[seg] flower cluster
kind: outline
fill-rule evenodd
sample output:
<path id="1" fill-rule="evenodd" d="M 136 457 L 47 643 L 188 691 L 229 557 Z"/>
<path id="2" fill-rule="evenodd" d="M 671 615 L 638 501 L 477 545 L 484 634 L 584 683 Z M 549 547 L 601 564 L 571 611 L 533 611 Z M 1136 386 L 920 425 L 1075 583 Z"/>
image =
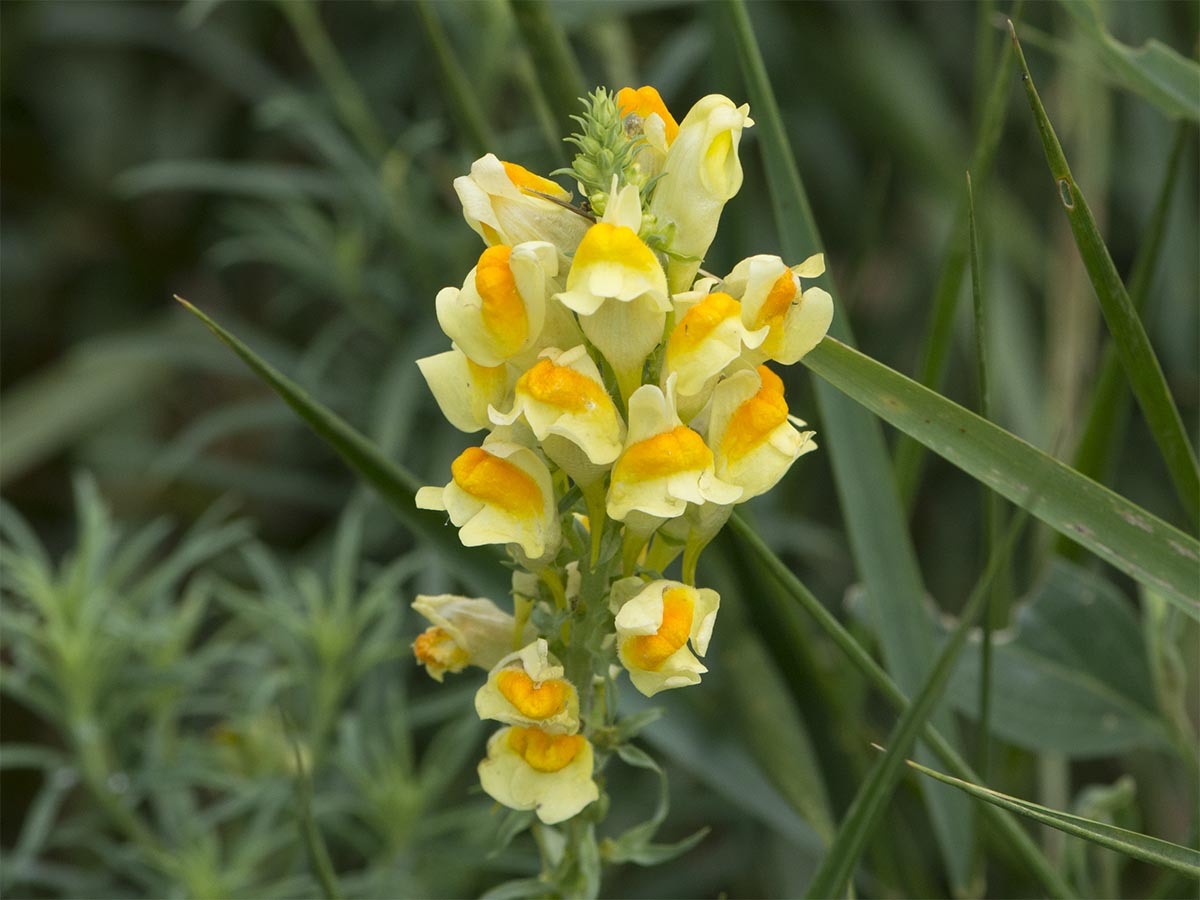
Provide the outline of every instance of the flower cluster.
<path id="1" fill-rule="evenodd" d="M 699 683 L 720 600 L 715 591 L 695 586 L 697 557 L 739 504 L 768 491 L 814 443 L 803 422 L 790 416 L 781 379 L 766 363 L 793 364 L 823 338 L 833 315 L 830 295 L 801 283 L 824 273 L 820 254 L 790 267 L 779 256 L 750 256 L 721 279 L 700 270 L 724 207 L 743 182 L 738 148 L 749 110 L 718 94 L 702 98 L 678 124 L 653 88 L 600 90 L 586 100 L 571 174 L 582 199 L 548 179 L 487 154 L 454 183 L 467 222 L 487 245 L 461 285 L 440 291 L 435 312 L 452 348 L 417 362 L 446 419 L 460 431 L 488 433 L 451 463 L 449 483 L 418 492 L 419 507 L 445 511 L 464 545 L 504 544 L 515 563 L 512 614 L 488 599 L 422 595 L 413 607 L 432 624 L 414 643 L 414 654 L 436 680 L 474 665 L 489 672 L 474 701 L 479 715 L 504 725 L 490 740 L 478 773 L 484 790 L 501 803 L 552 824 L 574 817 L 600 796 L 596 770 L 616 744 L 615 689 L 622 668 L 643 695 Z M 682 555 L 679 581 L 662 575 Z"/>

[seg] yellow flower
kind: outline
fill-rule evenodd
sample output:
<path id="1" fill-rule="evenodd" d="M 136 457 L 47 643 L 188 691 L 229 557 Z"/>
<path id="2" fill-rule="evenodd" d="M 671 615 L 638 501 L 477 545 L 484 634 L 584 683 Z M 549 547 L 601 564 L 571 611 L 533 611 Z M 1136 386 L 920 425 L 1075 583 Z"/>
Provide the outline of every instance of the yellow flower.
<path id="1" fill-rule="evenodd" d="M 569 202 L 572 195 L 554 182 L 536 175 L 516 164 L 503 162 L 490 153 L 473 162 L 469 175 L 455 178 L 454 187 L 463 207 L 464 218 L 489 246 L 504 244 L 511 246 L 527 241 L 550 241 L 564 260 L 572 254 L 587 228 L 587 219 L 554 201 Z"/>
<path id="2" fill-rule="evenodd" d="M 683 514 L 689 502 L 699 504 L 708 503 L 731 504 L 741 496 L 741 489 L 715 477 L 713 454 L 697 432 L 683 425 L 677 414 L 671 396 L 675 388 L 671 376 L 666 392 L 654 385 L 645 385 L 634 392 L 629 402 L 629 429 L 624 450 L 614 466 L 607 501 L 607 512 L 610 517 L 623 521 L 634 511 L 660 519 L 667 519 Z"/>
<path id="3" fill-rule="evenodd" d="M 644 361 L 660 342 L 667 314 L 672 308 L 668 295 L 666 276 L 655 254 L 638 236 L 641 220 L 641 206 L 637 188 L 629 184 L 610 199 L 604 218 L 589 229 L 577 249 L 567 278 L 566 291 L 556 296 L 565 306 L 579 314 L 582 331 L 614 368 L 623 396 L 627 398 L 640 379 Z"/>
<path id="4" fill-rule="evenodd" d="M 833 317 L 832 297 L 818 286 L 801 291 L 800 278 L 817 278 L 825 269 L 823 254 L 816 254 L 790 270 L 778 256 L 756 255 L 741 261 L 725 279 L 723 285 L 730 294 L 741 299 L 743 323 L 750 329 L 769 328 L 769 334 L 756 351 L 747 355 L 751 362 L 756 363 L 771 359 L 786 365 L 795 363 L 820 342 L 826 334 Z"/>
<path id="5" fill-rule="evenodd" d="M 470 270 L 461 288 L 447 287 L 439 292 L 436 299 L 437 317 L 444 332 L 476 363 L 487 366 L 497 366 L 532 347 L 541 334 L 545 320 L 548 295 L 555 289 L 551 280 L 558 270 L 557 254 L 553 245 L 544 241 L 531 241 L 511 247 L 501 244 L 491 246 L 482 253 L 476 266 Z"/>
<path id="6" fill-rule="evenodd" d="M 460 528 L 459 538 L 465 546 L 514 543 L 533 561 L 556 553 L 561 537 L 558 516 L 550 472 L 540 458 L 529 448 L 502 440 L 491 434 L 482 447 L 470 447 L 451 463 L 452 479 L 445 487 L 423 487 L 416 494 L 416 506 L 424 509 L 445 510 L 454 524 Z"/>
<path id="7" fill-rule="evenodd" d="M 445 594 L 441 595 L 418 595 L 411 607 L 433 624 L 414 641 L 413 650 L 417 661 L 425 666 L 431 677 L 440 682 L 446 672 L 456 674 L 470 664 L 490 671 L 511 650 L 515 642 L 530 640 L 534 630 L 527 625 L 522 634 L 517 634 L 514 617 L 504 612 L 489 599 Z"/>
<path id="8" fill-rule="evenodd" d="M 448 351 L 417 360 L 417 364 L 443 414 L 455 428 L 468 433 L 491 427 L 488 408 L 503 405 L 510 390 L 509 371 L 506 365 L 488 367 L 477 364 L 458 348 L 454 347 Z"/>
<path id="9" fill-rule="evenodd" d="M 672 259 L 667 266 L 672 292 L 688 290 L 716 232 L 723 205 L 740 190 L 743 176 L 738 151 L 742 129 L 752 125 L 748 105 L 736 106 L 727 97 L 713 94 L 700 99 L 685 117 L 665 159 L 664 172 L 651 198 L 650 209 L 662 226 L 675 225 L 671 251 L 689 259 Z"/>
<path id="10" fill-rule="evenodd" d="M 646 696 L 652 696 L 660 691 L 699 683 L 701 675 L 708 670 L 695 655 L 703 656 L 707 650 L 720 601 L 717 592 L 704 588 L 698 589 L 675 581 L 659 580 L 646 584 L 636 578 L 622 580 L 613 586 L 610 603 L 614 613 L 618 654 L 636 689 Z"/>
<path id="11" fill-rule="evenodd" d="M 680 315 L 667 341 L 664 360 L 663 381 L 672 374 L 677 374 L 677 401 L 687 419 L 704 404 L 718 376 L 731 363 L 740 358 L 744 347 L 756 348 L 767 335 L 767 328 L 750 333 L 743 324 L 741 304 L 725 292 L 715 292 L 703 296 Z M 677 316 L 682 304 L 676 302 Z"/>
<path id="12" fill-rule="evenodd" d="M 571 818 L 600 796 L 592 776 L 594 763 L 593 747 L 581 734 L 551 734 L 534 727 L 511 726 L 501 729 L 488 742 L 486 759 L 479 764 L 478 773 L 483 790 L 495 800 L 510 808 L 521 810 L 533 809 L 543 823 L 554 824 Z"/>
<path id="13" fill-rule="evenodd" d="M 742 488 L 741 502 L 762 494 L 774 487 L 797 458 L 817 448 L 811 431 L 799 432 L 792 424 L 806 424 L 788 415 L 782 380 L 766 366 L 759 366 L 757 370 L 739 370 L 716 386 L 707 418 L 706 437 L 714 452 L 715 470 L 718 477 Z"/>
<path id="14" fill-rule="evenodd" d="M 579 730 L 578 696 L 575 686 L 564 678 L 564 668 L 549 654 L 547 641 L 539 639 L 500 660 L 490 672 L 487 681 L 475 695 L 475 708 L 481 719 L 495 719 L 505 724 L 539 728 L 548 733 L 573 733 Z"/>
<path id="15" fill-rule="evenodd" d="M 670 146 L 674 141 L 679 131 L 679 125 L 669 111 L 656 89 L 650 85 L 635 89 L 627 86 L 618 91 L 616 100 L 620 114 L 626 125 L 626 132 L 632 136 L 639 131 L 647 142 L 638 154 L 637 162 L 643 176 L 648 179 L 661 172 Z M 629 116 L 637 116 L 636 120 L 630 121 Z"/>
<path id="16" fill-rule="evenodd" d="M 492 422 L 502 425 L 512 424 L 520 415 L 524 417 L 549 458 L 566 471 L 580 485 L 590 484 L 604 474 L 620 452 L 624 435 L 624 424 L 603 384 L 599 371 L 583 345 L 567 351 L 552 348 L 542 352 L 541 358 L 516 381 L 514 407 L 506 414 L 492 413 Z"/>

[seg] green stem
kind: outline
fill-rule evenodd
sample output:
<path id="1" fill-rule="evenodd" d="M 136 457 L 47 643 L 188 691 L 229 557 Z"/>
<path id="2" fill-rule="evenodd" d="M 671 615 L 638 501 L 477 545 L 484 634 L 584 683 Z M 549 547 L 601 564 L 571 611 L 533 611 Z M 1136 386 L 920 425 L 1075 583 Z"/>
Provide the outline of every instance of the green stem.
<path id="1" fill-rule="evenodd" d="M 551 109 L 560 127 L 556 130 L 561 132 L 572 116 L 579 112 L 579 102 L 586 92 L 586 86 L 577 59 L 561 26 L 555 21 L 549 5 L 545 0 L 511 0 L 510 5 L 524 43 L 532 59 L 536 71 L 541 74 L 541 82 Z"/>
<path id="2" fill-rule="evenodd" d="M 463 66 L 453 51 L 440 19 L 427 0 L 416 0 L 414 6 L 436 60 L 449 103 L 461 129 L 475 154 L 481 155 L 496 147 L 496 141 Z"/>

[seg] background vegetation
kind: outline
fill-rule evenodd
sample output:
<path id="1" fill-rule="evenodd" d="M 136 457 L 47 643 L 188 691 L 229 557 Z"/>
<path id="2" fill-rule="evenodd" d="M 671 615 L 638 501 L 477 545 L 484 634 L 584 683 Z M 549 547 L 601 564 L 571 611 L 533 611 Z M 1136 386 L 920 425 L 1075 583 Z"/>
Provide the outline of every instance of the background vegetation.
<path id="1" fill-rule="evenodd" d="M 473 675 L 438 688 L 410 663 L 411 595 L 457 587 L 456 563 L 404 527 L 280 401 L 169 297 L 185 295 L 430 484 L 469 439 L 444 425 L 412 361 L 442 348 L 431 299 L 475 261 L 478 239 L 464 224 L 450 182 L 486 149 L 543 173 L 562 164 L 563 102 L 542 42 L 528 52 L 506 3 L 72 3 L 4 4 L 0 72 L 2 129 L 3 629 L 3 892 L 9 896 L 314 896 L 335 878 L 346 896 L 470 896 L 537 865 L 527 835 L 504 845 L 503 818 L 474 784 L 485 731 L 472 712 Z M 866 354 L 978 410 L 963 172 L 973 173 L 993 421 L 1186 532 L 1195 530 L 1150 432 L 1119 377 L 1090 443 L 1085 441 L 1108 338 L 1009 53 L 1005 3 L 752 3 L 749 12 L 829 262 L 839 313 Z M 1034 522 L 994 586 L 990 742 L 979 742 L 979 635 L 968 644 L 936 721 L 995 789 L 1196 847 L 1197 623 L 1110 566 Z M 668 715 L 645 730 L 643 744 L 666 765 L 673 797 L 661 840 L 712 827 L 700 850 L 662 868 L 612 867 L 605 896 L 796 896 L 804 891 L 897 718 L 893 707 L 741 544 L 726 538 L 704 556 L 701 576 L 726 598 L 704 686 L 665 698 Z M 1100 6 L 1105 34 L 1083 4 L 1028 4 L 1019 15 L 1025 53 L 1078 185 L 1135 300 L 1193 444 L 1199 411 L 1196 84 L 1154 81 L 1159 57 L 1121 54 L 1152 39 L 1191 59 L 1198 41 L 1196 4 L 1144 2 Z M 786 374 L 791 409 L 814 425 L 820 447 L 750 511 L 765 542 L 912 696 L 946 622 L 961 609 L 985 565 L 994 515 L 975 480 L 885 428 L 909 536 L 873 526 L 860 504 L 886 490 L 801 366 Z M 729 204 L 706 268 L 723 273 L 744 255 L 788 248 L 774 216 L 786 193 L 762 161 L 769 133 L 746 84 L 726 5 L 551 3 L 588 86 L 655 84 L 677 115 L 709 91 L 753 101 L 742 194 Z M 984 821 L 952 840 L 930 824 L 929 803 L 951 822 L 976 819 L 963 796 L 912 775 L 899 784 L 856 872 L 862 896 L 1039 895 L 1047 889 Z M 1194 897 L 1195 882 L 1034 825 L 1031 834 L 1069 887 L 1083 896 Z M 651 815 L 652 775 L 616 769 L 608 782 L 617 829 Z M 903 595 L 909 538 L 928 604 L 904 607 L 883 586 Z M 831 468 L 838 456 L 862 468 L 862 485 Z"/>

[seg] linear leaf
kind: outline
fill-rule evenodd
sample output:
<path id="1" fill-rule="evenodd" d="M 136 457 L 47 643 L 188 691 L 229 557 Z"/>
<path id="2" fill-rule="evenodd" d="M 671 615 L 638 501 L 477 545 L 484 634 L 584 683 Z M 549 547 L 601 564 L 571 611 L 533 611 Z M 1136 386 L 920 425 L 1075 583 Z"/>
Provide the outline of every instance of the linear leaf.
<path id="1" fill-rule="evenodd" d="M 892 468 L 879 422 L 827 385 L 818 382 L 815 387 L 828 447 L 832 447 L 831 464 L 858 571 L 866 585 L 886 663 L 903 689 L 912 694 L 923 684 L 935 653 L 934 636 L 925 612 L 925 590 L 892 473 Z M 822 243 L 745 6 L 738 0 L 728 0 L 739 56 L 757 121 L 776 222 L 785 254 L 796 261 L 820 251 Z M 944 792 L 925 794 L 937 838 L 955 887 L 966 884 L 972 833 L 969 809 Z M 845 314 L 835 314 L 832 331 L 849 341 L 853 341 Z M 944 734 L 955 735 L 956 725 L 946 710 L 934 717 Z M 826 277 L 824 285 L 829 290 L 834 285 Z"/>
<path id="2" fill-rule="evenodd" d="M 386 457 L 376 446 L 337 415 L 314 399 L 302 388 L 266 362 L 247 346 L 186 300 L 175 297 L 185 308 L 199 319 L 223 342 L 228 346 L 312 428 L 314 432 L 333 448 L 360 477 L 374 488 L 413 532 L 426 539 L 456 566 L 456 571 L 478 589 L 504 593 L 496 558 L 492 554 L 464 548 L 447 528 L 442 515 L 416 509 L 413 498 L 420 484 L 414 475 Z"/>
<path id="3" fill-rule="evenodd" d="M 1108 31 L 1100 17 L 1096 4 L 1080 0 L 1064 0 L 1061 4 L 1094 43 L 1103 66 L 1116 81 L 1148 101 L 1171 118 L 1184 118 L 1200 123 L 1200 64 L 1188 59 L 1160 41 L 1150 40 L 1136 49 L 1115 39 Z"/>
<path id="4" fill-rule="evenodd" d="M 740 515 L 734 514 L 729 521 L 729 529 L 757 561 L 818 624 L 849 659 L 895 709 L 902 711 L 908 707 L 909 700 L 895 682 L 826 607 L 807 588 L 767 546 L 759 535 Z M 1073 892 L 1037 846 L 1011 815 L 1001 809 L 985 807 L 985 817 L 1053 897 L 1072 897 Z M 947 768 L 970 780 L 978 779 L 966 762 L 932 724 L 926 722 L 922 738 Z"/>
<path id="5" fill-rule="evenodd" d="M 1172 741 L 1156 704 L 1148 654 L 1143 642 L 1129 639 L 1141 627 L 1128 601 L 1114 586 L 1096 574 L 1058 559 L 1020 606 L 1012 629 L 998 634 L 993 659 L 991 731 L 1008 742 L 1037 751 L 1059 753 L 1074 758 L 1108 756 L 1138 748 L 1169 749 Z M 979 657 L 964 656 L 947 694 L 957 709 L 974 717 L 978 713 Z"/>
<path id="6" fill-rule="evenodd" d="M 1028 99 L 1057 191 L 1126 375 L 1166 464 L 1180 499 L 1193 525 L 1200 519 L 1200 468 L 1160 365 L 1141 321 L 1110 255 L 1084 197 L 1072 175 L 1055 132 L 1035 87 L 1014 28 L 1010 21 L 1010 29 Z"/>
<path id="7" fill-rule="evenodd" d="M 1013 520 L 1004 539 L 994 546 L 987 566 L 966 604 L 958 623 L 940 651 L 930 674 L 918 694 L 903 713 L 889 737 L 887 752 L 874 766 L 856 794 L 828 853 L 808 889 L 806 896 L 816 898 L 841 896 L 868 841 L 878 825 L 900 779 L 906 757 L 942 696 L 975 621 L 986 606 L 993 580 L 1009 557 L 1024 524 L 1024 515 Z"/>
<path id="8" fill-rule="evenodd" d="M 1200 877 L 1200 852 L 1157 838 L 1082 817 L 1065 813 L 932 770 L 909 760 L 909 765 L 923 774 L 957 788 L 981 800 L 1007 809 L 1051 827 L 1146 862 L 1168 868 L 1191 877 Z"/>
<path id="9" fill-rule="evenodd" d="M 1197 574 L 1200 570 L 1200 544 L 1196 540 L 1017 437 L 877 361 L 829 337 L 801 361 L 815 373 L 901 431 L 912 436 L 950 462 L 1074 540 L 1145 585 L 1156 589 L 1192 618 L 1200 619 L 1200 604 L 1194 598 Z M 1038 486 L 1038 495 L 1030 499 L 1030 484 Z"/>

